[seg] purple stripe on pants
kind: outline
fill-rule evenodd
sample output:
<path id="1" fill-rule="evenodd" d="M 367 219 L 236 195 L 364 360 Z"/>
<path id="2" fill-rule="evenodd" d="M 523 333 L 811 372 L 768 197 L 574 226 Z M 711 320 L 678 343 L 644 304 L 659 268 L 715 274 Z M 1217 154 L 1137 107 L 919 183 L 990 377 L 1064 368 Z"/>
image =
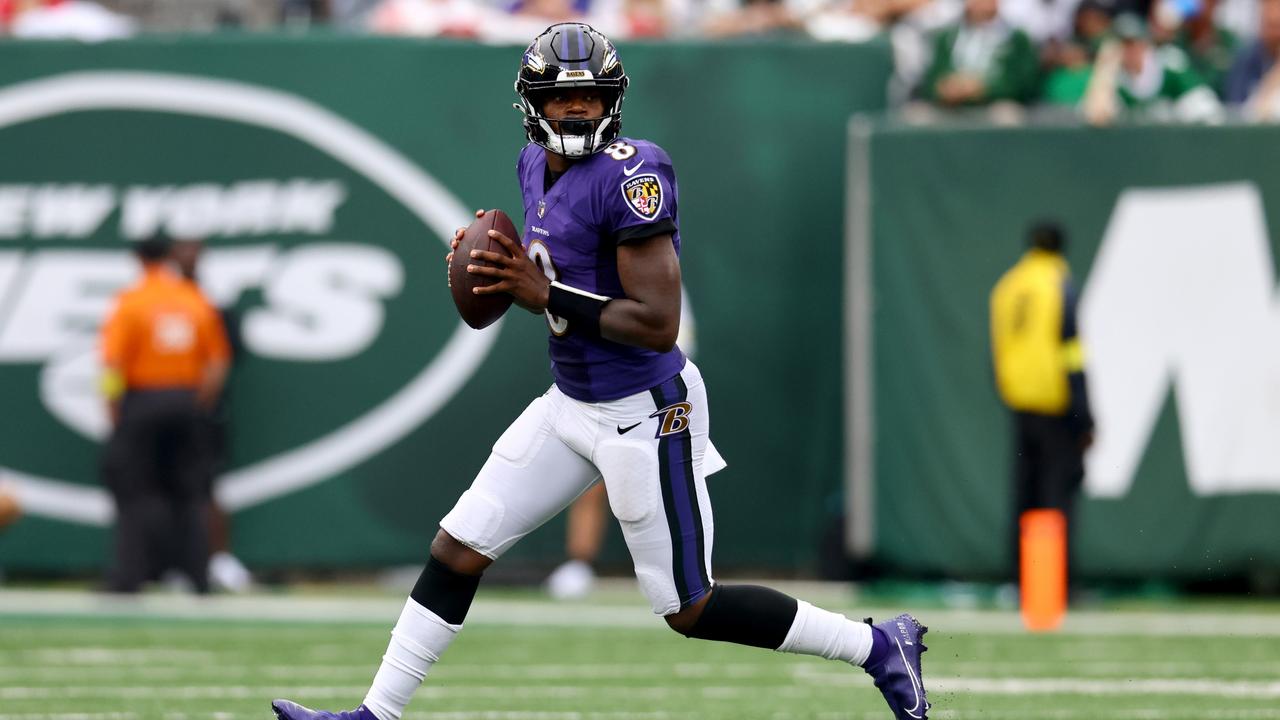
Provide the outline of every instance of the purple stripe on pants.
<path id="1" fill-rule="evenodd" d="M 691 433 L 687 431 L 667 437 L 667 461 L 670 472 L 671 491 L 679 524 L 678 532 L 681 545 L 686 585 L 683 593 L 689 598 L 700 595 L 707 589 L 702 586 L 702 575 L 703 553 L 698 541 L 699 533 L 698 523 L 695 517 L 696 487 L 692 473 L 693 467 L 685 462 L 686 451 L 691 458 Z M 676 382 L 672 381 L 661 387 L 666 398 L 678 398 L 682 401 L 688 399 L 680 395 Z"/>

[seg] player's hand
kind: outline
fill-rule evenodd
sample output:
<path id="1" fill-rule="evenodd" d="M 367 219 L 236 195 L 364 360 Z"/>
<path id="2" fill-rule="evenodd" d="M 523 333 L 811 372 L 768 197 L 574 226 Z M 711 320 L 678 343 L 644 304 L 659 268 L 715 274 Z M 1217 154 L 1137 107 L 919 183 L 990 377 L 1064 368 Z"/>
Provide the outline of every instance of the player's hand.
<path id="1" fill-rule="evenodd" d="M 489 236 L 498 241 L 509 254 L 472 250 L 472 259 L 485 261 L 497 266 L 493 267 L 473 264 L 466 266 L 469 273 L 494 278 L 498 281 L 488 286 L 473 288 L 476 294 L 490 294 L 505 292 L 512 295 L 516 304 L 537 315 L 545 311 L 549 298 L 550 281 L 540 268 L 529 258 L 518 243 L 497 230 L 489 230 Z"/>
<path id="2" fill-rule="evenodd" d="M 455 233 L 450 243 L 450 251 L 445 255 L 446 271 L 446 285 L 451 288 L 451 278 L 448 273 L 448 269 L 452 261 L 453 255 L 465 233 L 466 227 L 461 227 L 455 230 Z M 482 209 L 475 210 L 475 217 L 480 218 L 486 212 Z"/>
<path id="3" fill-rule="evenodd" d="M 461 227 L 456 229 L 453 237 L 450 243 L 450 250 L 445 257 L 446 267 L 450 264 L 452 260 L 453 252 L 458 246 L 461 239 L 465 233 L 466 227 Z M 474 213 L 476 218 L 482 217 L 486 211 L 482 209 L 477 209 Z"/>

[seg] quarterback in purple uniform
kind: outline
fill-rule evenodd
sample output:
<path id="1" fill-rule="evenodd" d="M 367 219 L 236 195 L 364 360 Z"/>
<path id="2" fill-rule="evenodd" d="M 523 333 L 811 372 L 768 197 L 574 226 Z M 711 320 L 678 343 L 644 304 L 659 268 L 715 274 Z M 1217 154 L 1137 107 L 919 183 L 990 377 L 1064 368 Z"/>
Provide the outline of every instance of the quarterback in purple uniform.
<path id="1" fill-rule="evenodd" d="M 583 23 L 561 23 L 538 35 L 523 55 L 516 85 L 529 143 L 516 165 L 524 202 L 526 232 L 521 240 L 490 232 L 508 253 L 473 251 L 469 272 L 495 279 L 476 293 L 509 293 L 517 305 L 546 318 L 554 383 L 506 429 L 468 490 L 441 522 L 425 567 L 409 597 L 363 704 L 347 712 L 314 711 L 283 699 L 271 703 L 277 717 L 287 720 L 398 720 L 415 691 L 461 629 L 484 570 L 516 542 L 554 516 L 593 485 L 602 481 L 630 551 L 641 591 L 672 629 L 688 637 L 825 657 L 865 668 L 897 719 L 924 719 L 929 708 L 921 677 L 924 628 L 908 614 L 877 624 L 855 621 L 766 587 L 717 583 L 710 572 L 714 527 L 706 477 L 725 466 L 709 441 L 710 419 L 702 375 L 676 345 L 681 303 L 678 189 L 671 159 L 657 144 L 621 136 L 622 104 L 628 80 L 616 50 L 605 36 Z"/>

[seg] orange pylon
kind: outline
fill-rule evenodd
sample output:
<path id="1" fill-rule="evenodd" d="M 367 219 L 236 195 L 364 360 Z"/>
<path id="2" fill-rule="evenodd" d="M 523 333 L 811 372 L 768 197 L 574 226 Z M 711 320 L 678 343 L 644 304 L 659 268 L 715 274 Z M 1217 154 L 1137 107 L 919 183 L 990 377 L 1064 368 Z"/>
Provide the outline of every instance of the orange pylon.
<path id="1" fill-rule="evenodd" d="M 1021 592 L 1021 613 L 1025 626 L 1032 631 L 1049 631 L 1057 629 L 1061 624 L 1067 611 L 1067 558 L 1068 546 L 1066 520 L 1062 513 L 1055 509 L 1036 509 L 1024 512 L 1020 519 L 1021 566 L 1020 570 Z"/>

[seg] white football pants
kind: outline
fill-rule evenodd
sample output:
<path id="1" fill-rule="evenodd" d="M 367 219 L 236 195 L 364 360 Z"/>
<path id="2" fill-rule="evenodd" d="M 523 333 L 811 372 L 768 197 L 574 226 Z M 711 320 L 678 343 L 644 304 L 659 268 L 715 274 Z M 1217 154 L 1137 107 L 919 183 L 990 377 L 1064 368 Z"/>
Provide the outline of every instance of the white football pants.
<path id="1" fill-rule="evenodd" d="M 619 521 L 642 589 L 657 615 L 671 615 L 701 598 L 711 589 L 710 563 L 714 524 L 704 477 L 726 466 L 709 441 L 709 415 L 702 376 L 691 360 L 676 377 L 649 390 L 614 401 L 591 404 L 568 398 L 555 386 L 533 401 L 493 446 L 492 453 L 474 481 L 439 525 L 458 541 L 494 560 L 520 539 L 553 517 L 599 480 L 604 481 L 612 511 Z"/>

